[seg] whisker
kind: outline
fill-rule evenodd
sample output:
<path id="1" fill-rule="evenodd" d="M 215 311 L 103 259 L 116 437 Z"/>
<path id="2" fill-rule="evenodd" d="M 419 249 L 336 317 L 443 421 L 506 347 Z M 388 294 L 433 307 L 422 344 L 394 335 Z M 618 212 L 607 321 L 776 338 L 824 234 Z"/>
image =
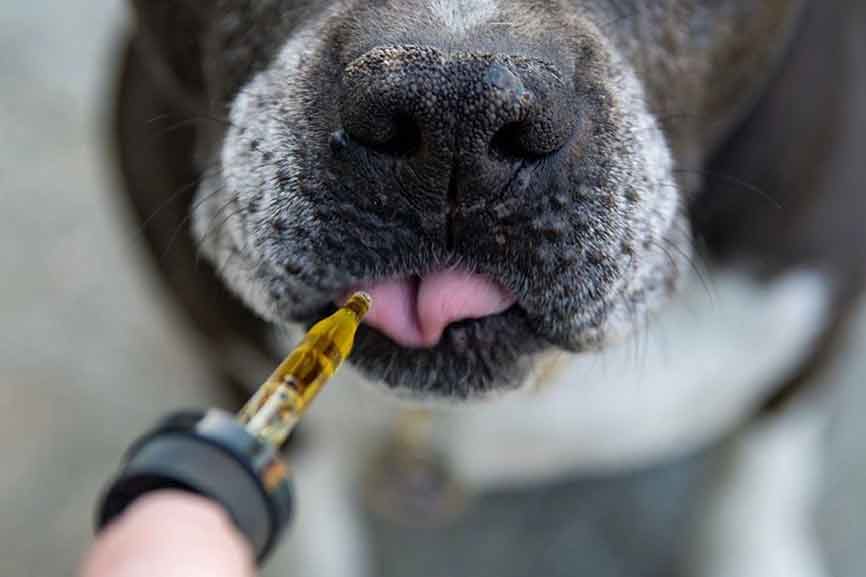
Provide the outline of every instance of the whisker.
<path id="1" fill-rule="evenodd" d="M 196 239 L 195 248 L 195 266 L 198 267 L 200 263 L 202 255 L 201 248 L 204 242 L 208 239 L 211 234 L 218 231 L 233 217 L 248 211 L 247 207 L 238 205 L 238 209 L 224 218 L 219 223 L 211 224 L 208 229 L 201 238 Z M 233 196 L 220 206 L 212 216 L 214 220 L 227 208 L 233 203 L 237 204 L 239 200 L 238 196 Z M 197 203 L 189 212 L 180 225 L 189 222 L 193 214 L 201 203 Z M 266 235 L 264 239 L 281 240 L 275 235 Z M 216 192 L 221 192 L 225 190 L 226 186 L 224 181 Z M 258 168 L 266 167 L 267 163 L 261 163 Z M 204 197 L 202 201 L 207 200 Z M 213 193 L 209 195 L 213 197 Z"/>
<path id="2" fill-rule="evenodd" d="M 628 294 L 623 293 L 619 297 L 623 304 L 628 316 L 628 324 L 633 327 L 633 333 L 628 340 L 628 353 L 627 355 L 628 361 L 637 371 L 640 357 L 640 334 L 641 328 L 637 321 L 637 311 L 632 301 L 628 298 Z"/>
<path id="3" fill-rule="evenodd" d="M 233 258 L 239 255 L 238 251 L 230 248 L 229 253 L 227 257 L 222 264 L 218 267 L 217 272 L 217 278 L 224 278 L 223 276 L 226 269 L 230 263 Z"/>
<path id="4" fill-rule="evenodd" d="M 196 208 L 208 199 L 203 198 L 190 209 L 181 221 L 175 228 L 170 237 L 168 244 L 161 254 L 160 258 L 164 258 L 166 256 L 176 240 L 182 229 L 190 222 Z M 233 196 L 215 212 L 214 216 L 218 215 L 235 201 Z M 214 194 L 222 191 L 220 190 L 216 190 Z"/>
<path id="5" fill-rule="evenodd" d="M 209 199 L 223 192 L 226 188 L 225 184 L 221 184 L 220 186 L 216 187 L 214 191 L 205 195 L 190 206 L 181 222 L 175 228 L 172 233 L 172 238 L 178 234 L 181 228 L 188 224 L 196 210 L 202 206 Z M 216 213 L 217 215 L 224 208 L 224 204 Z"/>
<path id="6" fill-rule="evenodd" d="M 715 301 L 716 295 L 711 285 L 709 278 L 708 271 L 701 266 L 700 261 L 688 253 L 681 247 L 677 245 L 673 242 L 663 238 L 664 246 L 657 247 L 667 252 L 670 250 L 676 251 L 686 262 L 698 278 L 704 290 L 711 302 Z"/>
<path id="7" fill-rule="evenodd" d="M 162 113 L 153 116 L 145 121 L 146 124 L 153 124 L 165 120 L 170 119 L 171 115 L 167 113 Z"/>
<path id="8" fill-rule="evenodd" d="M 228 213 L 220 222 L 210 225 L 207 230 L 196 242 L 197 246 L 202 246 L 205 241 L 213 234 L 216 232 L 220 232 L 225 225 L 234 217 L 244 213 L 246 208 L 240 207 L 235 210 Z M 234 197 L 228 201 L 214 216 L 232 204 L 233 204 L 236 199 Z"/>
<path id="9" fill-rule="evenodd" d="M 194 121 L 207 120 L 228 125 L 234 125 L 228 117 L 221 117 L 204 113 L 199 114 L 188 117 L 186 121 Z M 147 124 L 154 124 L 158 122 L 172 118 L 172 115 L 168 113 L 162 113 L 153 116 L 146 121 Z"/>
<path id="10" fill-rule="evenodd" d="M 198 199 L 195 203 L 191 205 L 187 213 L 172 233 L 168 244 L 162 255 L 164 257 L 175 241 L 177 236 L 182 228 L 190 222 L 195 211 L 209 199 L 225 191 L 227 187 L 227 183 L 222 179 L 219 185 L 211 192 Z M 232 196 L 227 202 L 220 206 L 214 214 L 214 218 L 224 211 L 230 204 L 237 201 L 237 197 Z M 200 259 L 200 243 L 207 239 L 205 235 L 196 245 L 196 266 Z M 211 166 L 206 169 L 221 168 L 221 163 L 215 162 Z M 261 168 L 267 165 L 267 163 L 260 163 L 257 168 Z M 241 208 L 236 214 L 243 212 Z M 202 177 L 206 175 L 205 171 Z"/>
<path id="11" fill-rule="evenodd" d="M 702 118 L 699 114 L 692 112 L 676 112 L 674 113 L 666 113 L 661 115 L 657 115 L 656 119 L 660 124 L 664 124 L 669 121 L 680 120 L 699 120 Z"/>
<path id="12" fill-rule="evenodd" d="M 201 114 L 188 117 L 175 121 L 163 128 L 163 134 L 168 134 L 189 126 L 194 126 L 203 122 L 210 122 L 219 124 L 228 127 L 235 127 L 235 125 L 229 118 L 221 118 L 205 114 Z M 149 124 L 155 124 L 161 121 L 170 119 L 173 116 L 166 114 L 161 114 L 151 118 L 146 122 Z"/>
<path id="13" fill-rule="evenodd" d="M 228 248 L 229 254 L 220 266 L 215 269 L 216 276 L 223 279 L 225 272 L 230 264 L 232 264 L 232 259 L 238 258 L 234 263 L 237 266 L 252 279 L 259 277 L 259 272 L 270 264 L 266 261 L 261 261 L 257 263 L 251 263 L 243 258 L 244 252 L 232 246 Z"/>
<path id="14" fill-rule="evenodd" d="M 202 249 L 203 244 L 209 237 L 215 233 L 222 231 L 223 227 L 234 217 L 244 213 L 244 209 L 240 208 L 227 214 L 220 222 L 211 225 L 205 233 L 200 238 L 196 239 L 195 246 L 195 257 L 194 266 L 197 267 L 201 265 Z"/>
<path id="15" fill-rule="evenodd" d="M 671 358 L 670 353 L 670 345 L 663 330 L 660 329 L 657 313 L 648 309 L 645 312 L 645 319 L 646 327 L 645 331 L 647 336 L 647 351 L 650 346 L 650 331 L 652 330 L 655 337 L 654 346 L 659 347 L 659 351 L 666 363 L 669 363 Z M 644 369 L 649 355 L 644 359 Z"/>
<path id="16" fill-rule="evenodd" d="M 673 128 L 672 121 L 691 120 L 698 121 L 702 118 L 698 113 L 681 112 L 673 113 L 655 115 L 653 119 L 645 126 L 636 128 L 637 133 L 653 129 L 657 127 L 668 128 Z"/>
<path id="17" fill-rule="evenodd" d="M 678 252 L 689 264 L 693 271 L 694 270 L 700 281 L 705 292 L 710 300 L 711 304 L 716 302 L 717 298 L 716 294 L 708 277 L 698 264 L 689 254 L 684 252 L 681 248 L 672 243 L 665 241 L 666 247 L 654 242 L 651 245 L 663 251 L 668 259 L 669 259 L 675 267 L 673 256 L 670 251 L 670 248 Z M 697 317 L 698 313 L 689 306 L 687 310 L 694 316 Z"/>
<path id="18" fill-rule="evenodd" d="M 207 175 L 208 167 L 204 172 L 193 181 L 180 187 L 173 193 L 155 209 L 151 213 L 147 218 L 145 218 L 137 228 L 137 234 L 142 234 L 146 228 L 157 216 L 180 196 L 198 186 Z M 221 191 L 219 188 L 218 189 L 200 199 L 199 203 L 204 201 Z"/>
<path id="19" fill-rule="evenodd" d="M 695 169 L 674 169 L 672 172 L 676 174 L 697 174 L 709 178 L 715 178 L 742 188 L 757 194 L 771 203 L 775 208 L 780 209 L 784 208 L 782 204 L 763 189 L 757 186 L 732 175 L 717 172 Z"/>

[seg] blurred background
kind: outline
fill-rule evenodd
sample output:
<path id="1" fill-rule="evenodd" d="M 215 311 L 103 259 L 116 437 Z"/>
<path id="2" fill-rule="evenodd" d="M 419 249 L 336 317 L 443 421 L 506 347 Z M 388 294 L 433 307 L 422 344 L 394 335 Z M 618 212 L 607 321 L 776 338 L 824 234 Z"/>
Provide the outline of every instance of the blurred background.
<path id="1" fill-rule="evenodd" d="M 77 0 L 73 2 L 4 1 L 0 10 L 0 346 L 0 575 L 6 577 L 74 576 L 80 555 L 91 538 L 93 509 L 100 488 L 113 472 L 129 442 L 168 409 L 222 403 L 197 362 L 195 345 L 141 256 L 141 239 L 127 220 L 110 162 L 106 122 L 112 92 L 111 85 L 127 17 L 124 2 L 116 0 Z M 832 436 L 827 468 L 829 476 L 820 522 L 835 577 L 862 577 L 866 563 L 866 461 L 866 420 L 861 417 L 866 401 L 866 348 L 866 314 L 848 349 L 846 364 L 836 377 L 846 392 Z M 278 554 L 264 575 L 284 575 L 289 562 Z"/>

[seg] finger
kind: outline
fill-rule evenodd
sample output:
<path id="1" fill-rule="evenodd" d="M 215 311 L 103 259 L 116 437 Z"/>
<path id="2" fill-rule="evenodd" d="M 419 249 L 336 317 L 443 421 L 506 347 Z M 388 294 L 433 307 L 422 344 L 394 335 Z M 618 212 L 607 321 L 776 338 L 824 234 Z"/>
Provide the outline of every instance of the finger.
<path id="1" fill-rule="evenodd" d="M 81 577 L 229 577 L 254 577 L 255 569 L 252 549 L 222 509 L 208 499 L 178 491 L 160 491 L 139 499 L 101 534 L 84 561 Z"/>

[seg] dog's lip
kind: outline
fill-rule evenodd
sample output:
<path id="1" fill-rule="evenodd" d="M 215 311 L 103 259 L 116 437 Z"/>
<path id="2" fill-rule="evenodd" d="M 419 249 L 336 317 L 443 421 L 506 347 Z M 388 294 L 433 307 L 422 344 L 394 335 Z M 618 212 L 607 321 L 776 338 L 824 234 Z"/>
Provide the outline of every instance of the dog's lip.
<path id="1" fill-rule="evenodd" d="M 437 344 L 448 326 L 454 323 L 494 316 L 504 312 L 517 304 L 517 299 L 513 292 L 491 277 L 460 269 L 451 268 L 432 272 L 422 276 L 397 277 L 359 283 L 340 298 L 356 290 L 362 290 L 373 296 L 373 306 L 365 321 L 367 325 L 388 337 L 397 344 L 406 348 L 430 348 Z"/>

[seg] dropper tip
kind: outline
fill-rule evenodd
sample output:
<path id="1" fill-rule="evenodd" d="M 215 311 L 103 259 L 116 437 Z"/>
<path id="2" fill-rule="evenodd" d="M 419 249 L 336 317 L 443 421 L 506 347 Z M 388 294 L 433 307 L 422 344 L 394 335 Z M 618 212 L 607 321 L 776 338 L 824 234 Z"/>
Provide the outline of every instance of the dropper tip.
<path id="1" fill-rule="evenodd" d="M 371 308 L 373 303 L 372 297 L 369 293 L 362 291 L 358 291 L 351 295 L 343 306 L 353 312 L 359 322 L 364 318 Z"/>

